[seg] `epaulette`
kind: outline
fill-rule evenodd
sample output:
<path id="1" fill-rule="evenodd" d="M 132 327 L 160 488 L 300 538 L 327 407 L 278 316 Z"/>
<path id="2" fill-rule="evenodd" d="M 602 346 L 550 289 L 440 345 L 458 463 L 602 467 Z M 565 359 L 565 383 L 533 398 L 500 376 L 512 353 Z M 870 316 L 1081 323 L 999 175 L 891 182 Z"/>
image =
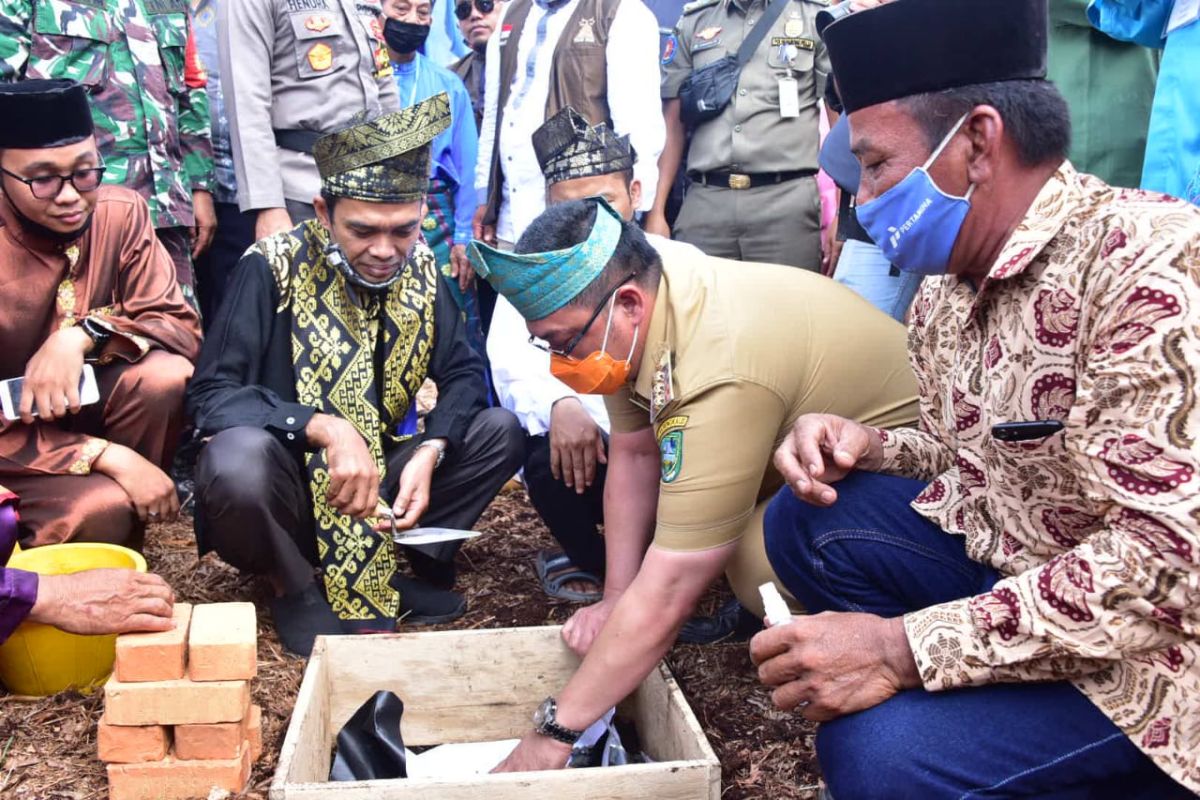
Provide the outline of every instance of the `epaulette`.
<path id="1" fill-rule="evenodd" d="M 693 0 L 684 5 L 681 10 L 681 16 L 687 16 L 695 12 L 722 2 L 722 0 Z"/>

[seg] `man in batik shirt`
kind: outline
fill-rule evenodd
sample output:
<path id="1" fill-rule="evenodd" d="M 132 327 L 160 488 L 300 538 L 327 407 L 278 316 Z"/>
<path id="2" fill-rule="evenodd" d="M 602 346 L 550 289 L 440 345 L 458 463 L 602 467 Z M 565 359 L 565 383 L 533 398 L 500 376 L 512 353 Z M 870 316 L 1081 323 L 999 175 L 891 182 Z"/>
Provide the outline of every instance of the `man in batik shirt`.
<path id="1" fill-rule="evenodd" d="M 89 90 L 99 149 L 106 163 L 105 182 L 127 187 L 139 193 L 149 204 L 156 234 L 170 255 L 186 299 L 196 307 L 192 258 L 210 244 L 216 224 L 211 195 L 213 168 L 206 80 L 195 55 L 186 0 L 117 0 L 105 4 L 80 0 L 0 0 L 0 81 L 31 79 L 68 79 L 80 82 Z"/>
<path id="2" fill-rule="evenodd" d="M 1200 366 L 1200 212 L 1182 201 L 1154 193 L 1114 188 L 1071 167 L 1068 107 L 1046 76 L 1046 0 L 899 0 L 821 23 L 863 171 L 857 218 L 895 265 L 928 275 L 911 311 L 910 356 L 922 395 L 920 427 L 882 432 L 829 414 L 801 417 L 775 458 L 795 493 L 778 494 L 765 515 L 767 554 L 784 585 L 814 613 L 756 636 L 750 651 L 778 706 L 822 723 L 815 745 L 833 797 L 1191 797 L 1200 787 L 1200 642 L 1196 641 L 1200 604 L 1197 370 Z"/>
<path id="3" fill-rule="evenodd" d="M 174 485 L 161 468 L 171 459 L 183 420 L 183 392 L 200 344 L 199 319 L 182 297 L 168 254 L 156 239 L 145 200 L 126 188 L 100 185 L 104 169 L 94 134 L 93 117 L 84 87 L 67 81 L 32 80 L 0 85 L 0 286 L 0 380 L 24 378 L 16 419 L 0 419 L 0 481 L 23 499 L 19 534 L 25 547 L 69 540 L 104 541 L 140 547 L 144 522 L 171 517 L 178 508 Z M 93 363 L 100 402 L 82 405 L 79 388 L 85 359 Z"/>
<path id="4" fill-rule="evenodd" d="M 258 242 L 243 258 L 205 344 L 187 402 L 199 430 L 212 439 L 201 452 L 196 475 L 198 545 L 241 569 L 269 577 L 277 594 L 270 607 L 282 641 L 291 651 L 307 655 L 317 634 L 394 630 L 399 616 L 409 623 L 448 622 L 465 612 L 465 601 L 451 590 L 457 541 L 403 548 L 420 581 L 398 574 L 392 536 L 418 525 L 468 529 L 520 464 L 524 440 L 514 416 L 501 409 L 487 409 L 482 361 L 468 346 L 461 317 L 428 247 L 419 242 L 434 137 L 450 123 L 450 106 L 444 92 L 405 109 L 318 139 L 314 151 L 323 186 L 313 203 L 318 217 Z M 438 384 L 438 401 L 419 437 L 401 433 L 415 428 L 416 395 L 427 375 Z M 320 588 L 313 579 L 318 564 L 324 576 Z"/>

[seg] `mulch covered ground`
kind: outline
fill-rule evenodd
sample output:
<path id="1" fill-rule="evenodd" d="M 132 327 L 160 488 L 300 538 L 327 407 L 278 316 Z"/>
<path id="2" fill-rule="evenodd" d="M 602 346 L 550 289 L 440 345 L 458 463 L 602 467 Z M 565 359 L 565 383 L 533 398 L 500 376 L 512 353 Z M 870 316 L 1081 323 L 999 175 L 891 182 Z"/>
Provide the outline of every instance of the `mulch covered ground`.
<path id="1" fill-rule="evenodd" d="M 767 692 L 756 682 L 745 642 L 704 646 L 676 645 L 667 659 L 722 764 L 724 799 L 798 800 L 817 796 L 817 780 L 812 748 L 814 726 L 800 718 L 774 711 Z M 35 701 L 8 696 L 0 689 L 0 797 L 15 800 L 100 800 L 108 796 L 104 767 L 96 758 L 95 725 L 103 707 L 100 693 L 87 697 L 72 693 Z M 247 798 L 266 798 L 303 670 L 304 660 L 286 655 L 275 638 L 263 600 L 263 588 L 210 556 L 197 560 L 189 519 L 151 529 L 146 553 L 150 568 L 170 580 L 179 599 L 196 603 L 251 599 L 259 605 L 259 676 L 254 683 L 254 699 L 264 710 L 264 755 L 256 764 Z M 469 596 L 470 612 L 448 628 L 484 628 L 557 624 L 566 620 L 575 606 L 548 599 L 538 588 L 532 564 L 535 553 L 553 542 L 520 490 L 500 496 L 477 527 L 488 534 L 466 544 L 459 557 L 459 587 Z M 704 599 L 705 609 L 713 609 L 729 596 L 720 588 Z"/>

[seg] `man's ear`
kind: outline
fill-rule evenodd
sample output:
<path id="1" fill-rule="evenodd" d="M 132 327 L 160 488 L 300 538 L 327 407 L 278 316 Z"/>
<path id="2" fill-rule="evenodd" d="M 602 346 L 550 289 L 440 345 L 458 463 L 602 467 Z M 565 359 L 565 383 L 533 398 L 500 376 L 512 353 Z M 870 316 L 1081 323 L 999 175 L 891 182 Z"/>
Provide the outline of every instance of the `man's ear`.
<path id="1" fill-rule="evenodd" d="M 616 306 L 630 317 L 633 324 L 638 325 L 644 324 L 650 313 L 649 297 L 643 289 L 635 284 L 627 284 L 619 289 L 616 294 Z"/>
<path id="2" fill-rule="evenodd" d="M 332 231 L 332 223 L 330 214 L 330 210 L 324 198 L 318 195 L 313 200 L 313 205 L 316 216 L 318 220 L 327 230 Z"/>
<path id="3" fill-rule="evenodd" d="M 632 179 L 629 187 L 630 201 L 632 211 L 636 213 L 639 209 L 641 203 L 642 193 L 642 187 L 640 179 Z"/>
<path id="4" fill-rule="evenodd" d="M 1005 126 L 1001 115 L 993 106 L 981 105 L 973 109 L 963 127 L 971 146 L 967 157 L 968 179 L 974 185 L 985 185 L 995 179 L 1004 141 Z"/>

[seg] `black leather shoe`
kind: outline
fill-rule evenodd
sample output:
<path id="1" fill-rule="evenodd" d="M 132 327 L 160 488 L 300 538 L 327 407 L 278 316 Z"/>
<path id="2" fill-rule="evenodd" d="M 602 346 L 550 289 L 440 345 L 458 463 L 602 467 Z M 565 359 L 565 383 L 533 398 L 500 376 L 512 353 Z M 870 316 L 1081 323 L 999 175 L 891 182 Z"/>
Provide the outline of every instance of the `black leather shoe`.
<path id="1" fill-rule="evenodd" d="M 444 624 L 459 618 L 466 612 L 467 606 L 465 598 L 456 592 L 436 588 L 423 581 L 396 574 L 391 581 L 391 585 L 401 593 L 401 605 L 398 617 L 400 623 L 408 625 L 423 625 Z"/>
<path id="2" fill-rule="evenodd" d="M 407 558 L 414 575 L 434 588 L 448 590 L 452 588 L 456 579 L 456 569 L 453 559 L 446 561 L 436 559 L 414 548 L 405 548 Z"/>
<path id="3" fill-rule="evenodd" d="M 748 611 L 743 608 L 736 598 L 728 601 L 711 617 L 692 616 L 682 627 L 676 641 L 689 644 L 710 644 L 722 641 L 746 641 L 763 628 L 761 621 Z"/>
<path id="4" fill-rule="evenodd" d="M 333 612 L 318 586 L 314 583 L 298 593 L 272 598 L 268 603 L 280 641 L 287 650 L 297 655 L 309 657 L 317 635 L 337 635 L 343 633 L 341 622 Z"/>

